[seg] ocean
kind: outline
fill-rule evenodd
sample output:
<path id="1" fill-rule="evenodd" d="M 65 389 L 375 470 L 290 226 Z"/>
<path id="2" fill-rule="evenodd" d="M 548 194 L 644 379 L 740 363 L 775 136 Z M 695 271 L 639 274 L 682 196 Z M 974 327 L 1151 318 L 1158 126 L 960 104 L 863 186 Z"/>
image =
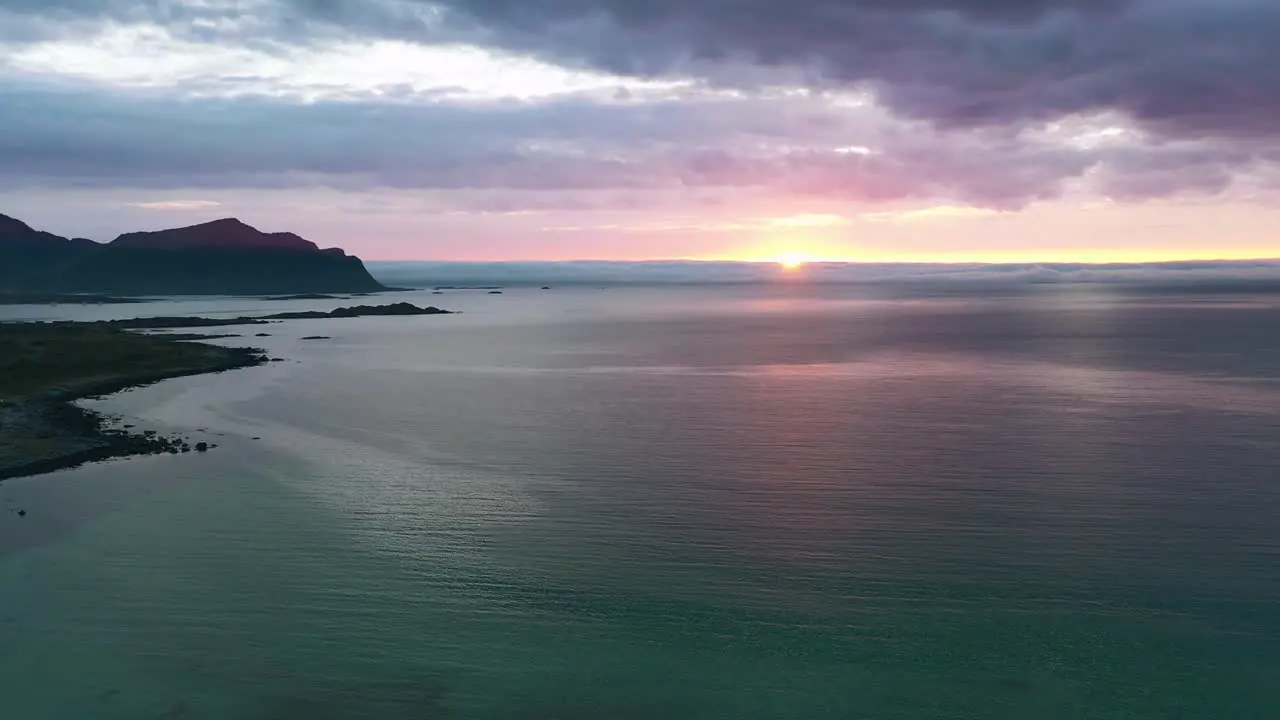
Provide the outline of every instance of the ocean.
<path id="1" fill-rule="evenodd" d="M 299 321 L 229 331 L 287 361 L 229 373 L 174 380 L 89 403 L 139 425 L 219 444 L 211 453 L 114 461 L 0 484 L 0 717 L 10 720 L 429 718 L 521 719 L 1261 719 L 1280 715 L 1280 295 L 1180 296 L 1081 284 L 1021 293 L 873 293 L 854 286 L 765 285 L 609 287 L 399 293 L 385 298 L 464 311 L 450 316 Z M 0 319 L 271 312 L 351 303 L 207 299 L 120 306 L 0 307 Z"/>

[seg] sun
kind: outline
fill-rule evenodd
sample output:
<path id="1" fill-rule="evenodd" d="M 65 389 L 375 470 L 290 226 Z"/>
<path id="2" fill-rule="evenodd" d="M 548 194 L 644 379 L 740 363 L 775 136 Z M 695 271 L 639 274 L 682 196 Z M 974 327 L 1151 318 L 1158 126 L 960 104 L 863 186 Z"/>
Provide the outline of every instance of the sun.
<path id="1" fill-rule="evenodd" d="M 778 256 L 775 261 L 780 265 L 783 270 L 791 271 L 796 270 L 802 267 L 808 262 L 807 258 L 797 253 L 785 253 Z"/>

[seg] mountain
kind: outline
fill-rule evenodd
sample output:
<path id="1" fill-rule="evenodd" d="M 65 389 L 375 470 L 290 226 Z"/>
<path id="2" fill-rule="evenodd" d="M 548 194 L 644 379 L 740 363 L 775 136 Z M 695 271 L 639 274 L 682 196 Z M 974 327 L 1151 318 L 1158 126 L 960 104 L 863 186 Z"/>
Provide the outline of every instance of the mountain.
<path id="1" fill-rule="evenodd" d="M 234 218 L 164 231 L 125 233 L 106 245 L 82 239 L 69 239 L 35 229 L 14 218 L 0 214 L 0 292 L 103 293 L 118 295 L 241 295 L 350 292 L 376 292 L 386 289 L 369 274 L 361 260 L 337 248 L 324 250 L 293 233 L 264 233 Z"/>
<path id="2" fill-rule="evenodd" d="M 319 251 L 319 246 L 292 233 L 264 233 L 234 218 L 228 218 L 193 226 L 152 232 L 137 232 L 122 234 L 109 244 L 113 247 L 159 249 L 220 248 L 249 248 L 306 251 Z"/>
<path id="3" fill-rule="evenodd" d="M 0 291 L 25 289 L 29 287 L 43 286 L 44 279 L 51 268 L 59 267 L 77 253 L 89 249 L 84 243 L 70 240 L 47 232 L 38 231 L 15 218 L 0 214 Z"/>
<path id="4" fill-rule="evenodd" d="M 34 249 L 43 249 L 65 247 L 73 245 L 82 245 L 91 241 L 81 239 L 71 240 L 47 232 L 35 230 L 25 223 L 15 218 L 0 214 L 0 250 L 13 248 Z"/>

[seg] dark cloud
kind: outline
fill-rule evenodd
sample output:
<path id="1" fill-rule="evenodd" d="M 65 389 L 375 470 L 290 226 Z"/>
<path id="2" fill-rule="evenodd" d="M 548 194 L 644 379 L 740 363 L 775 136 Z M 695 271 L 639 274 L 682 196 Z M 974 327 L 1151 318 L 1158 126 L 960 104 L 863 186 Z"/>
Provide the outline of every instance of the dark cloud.
<path id="1" fill-rule="evenodd" d="M 1074 180 L 1093 176 L 1110 195 L 1137 198 L 1223 191 L 1237 172 L 1280 160 L 1280 152 L 1269 144 L 1225 141 L 1084 148 L 993 130 L 942 133 L 892 120 L 875 109 L 834 109 L 819 98 L 719 97 L 685 98 L 640 104 L 612 104 L 579 97 L 540 102 L 459 104 L 342 100 L 302 104 L 278 98 L 174 99 L 146 92 L 0 87 L 0 184 L 12 187 L 289 187 L 320 185 L 345 189 L 391 188 L 568 191 L 762 188 L 794 196 L 817 196 L 857 202 L 942 198 L 996 208 L 1016 208 L 1036 200 L 1057 197 Z M 875 148 L 872 154 L 836 151 L 852 141 Z"/>
<path id="2" fill-rule="evenodd" d="M 611 102 L 576 97 L 538 103 L 449 104 L 414 92 L 307 104 L 277 98 L 189 99 L 131 92 L 0 84 L 0 185 L 278 187 L 312 183 L 341 187 L 532 189 L 764 187 L 799 194 L 872 201 L 939 197 L 1006 209 L 1057 196 L 1079 179 L 1115 198 L 1223 193 L 1246 174 L 1275 170 L 1280 157 L 1280 3 L 1275 0 L 422 0 L 208 0 L 0 0 L 0 43 L 86 36 L 100 23 L 159 24 L 190 40 L 271 47 L 378 37 L 427 42 L 461 41 L 530 54 L 564 64 L 648 77 L 687 76 L 747 91 L 734 99 L 698 94 L 657 102 Z M 1083 147 L 1036 137 L 1042 125 L 1068 116 L 1124 113 L 1142 124 L 1145 141 Z M 874 90 L 886 110 L 841 110 L 821 94 L 854 88 Z M 780 82 L 809 84 L 815 95 L 781 99 L 756 91 Z M 835 153 L 842 144 L 875 147 L 875 154 Z M 228 89 L 253 78 L 202 79 Z"/>
<path id="3" fill-rule="evenodd" d="M 814 85 L 871 87 L 897 113 L 948 127 L 1007 126 L 1041 122 L 1072 114 L 1121 111 L 1141 121 L 1151 132 L 1170 137 L 1277 136 L 1280 125 L 1280 2 L 1265 0 L 273 0 L 246 4 L 231 0 L 188 3 L 175 0 L 0 0 L 0 35 L 34 31 L 63 32 L 88 19 L 161 23 L 183 34 L 215 41 L 306 43 L 342 35 L 427 41 L 467 41 L 538 55 L 557 62 L 640 76 L 693 75 L 718 83 L 745 87 L 799 74 Z"/>
<path id="4" fill-rule="evenodd" d="M 1138 119 L 1154 132 L 1180 137 L 1280 134 L 1280 4 L 1271 0 L 700 0 L 281 0 L 272 6 L 273 28 L 298 40 L 322 31 L 433 41 L 470 41 L 541 56 L 552 61 L 639 76 L 692 75 L 726 85 L 746 86 L 779 80 L 778 70 L 800 71 L 810 83 L 874 88 L 895 111 L 947 127 L 1035 123 L 1065 115 L 1120 110 Z"/>
<path id="5" fill-rule="evenodd" d="M 163 0 L 0 0 L 0 40 L 15 41 L 26 41 L 82 35 L 95 25 L 108 22 L 121 24 L 150 23 L 174 27 L 191 26 L 200 21 L 224 20 L 237 17 L 241 12 L 228 2 L 221 5 L 215 2 L 194 4 Z"/>
<path id="6" fill-rule="evenodd" d="M 0 176 L 53 183 L 172 183 L 179 177 L 194 183 L 293 182 L 307 176 L 349 177 L 352 182 L 410 187 L 544 187 L 548 188 L 641 187 L 688 178 L 695 182 L 699 148 L 718 143 L 753 145 L 786 139 L 796 127 L 816 122 L 823 110 L 789 103 L 705 99 L 695 102 L 674 101 L 637 106 L 607 105 L 578 97 L 543 103 L 428 104 L 340 101 L 301 104 L 288 100 L 253 97 L 229 99 L 176 99 L 155 93 L 31 87 L 0 87 Z M 664 181 L 658 171 L 681 173 Z"/>
<path id="7" fill-rule="evenodd" d="M 1269 145 L 1228 147 L 1201 144 L 1182 147 L 1175 153 L 1130 148 L 1113 151 L 1111 162 L 1097 169 L 1095 185 L 1100 192 L 1117 200 L 1162 197 L 1183 193 L 1212 195 L 1226 191 L 1240 174 L 1260 170 L 1268 165 L 1280 162 L 1280 149 Z"/>
<path id="8" fill-rule="evenodd" d="M 338 37 L 389 37 L 420 41 L 461 39 L 434 31 L 440 10 L 420 0 L 205 0 L 53 0 L 0 0 L 0 41 L 27 42 L 80 36 L 111 24 L 143 24 L 163 27 L 178 37 L 209 42 L 243 44 L 257 46 L 316 44 Z"/>
<path id="9" fill-rule="evenodd" d="M 490 41 L 560 59 L 631 73 L 703 72 L 725 83 L 752 78 L 750 68 L 762 65 L 795 65 L 816 68 L 827 83 L 869 84 L 897 111 L 948 126 L 1037 122 L 1067 114 L 1121 109 L 1163 134 L 1189 136 L 1280 133 L 1280 4 L 1271 0 L 1036 0 L 800 0 L 443 0 L 458 15 L 490 31 Z"/>

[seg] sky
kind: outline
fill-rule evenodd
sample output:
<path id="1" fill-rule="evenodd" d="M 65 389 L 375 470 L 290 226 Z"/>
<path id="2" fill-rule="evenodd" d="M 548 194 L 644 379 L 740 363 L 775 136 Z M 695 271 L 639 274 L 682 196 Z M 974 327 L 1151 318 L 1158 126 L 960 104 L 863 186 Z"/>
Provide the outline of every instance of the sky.
<path id="1" fill-rule="evenodd" d="M 688 259 L 773 261 L 1116 262 L 1280 257 L 1280 0 L 0 0 L 0 211 L 57 234 L 107 240 L 122 232 L 180 226 L 234 216 L 267 231 L 289 230 L 369 259 L 504 261 Z"/>

